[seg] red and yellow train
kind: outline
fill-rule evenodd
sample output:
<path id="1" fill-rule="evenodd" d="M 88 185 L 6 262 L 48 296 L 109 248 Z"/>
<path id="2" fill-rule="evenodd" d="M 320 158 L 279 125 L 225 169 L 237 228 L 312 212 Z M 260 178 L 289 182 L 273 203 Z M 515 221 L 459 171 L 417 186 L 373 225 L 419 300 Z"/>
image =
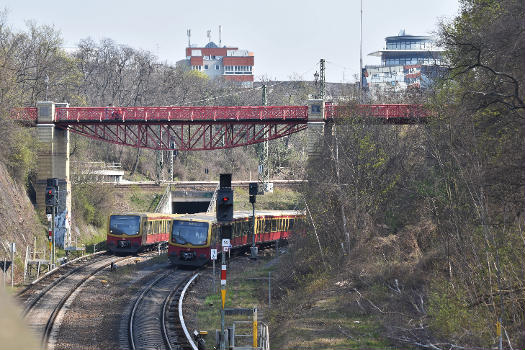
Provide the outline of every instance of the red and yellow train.
<path id="1" fill-rule="evenodd" d="M 136 253 L 143 250 L 153 248 L 159 244 L 166 243 L 169 238 L 172 226 L 173 219 L 181 215 L 173 214 L 143 213 L 131 213 L 129 214 L 114 214 L 109 216 L 107 236 L 107 249 L 114 253 Z"/>
<path id="2" fill-rule="evenodd" d="M 214 214 L 195 214 L 181 215 L 173 219 L 170 237 L 168 243 L 168 256 L 172 264 L 177 265 L 202 266 L 211 260 L 211 249 L 221 250 L 220 227 Z M 266 245 L 281 239 L 287 239 L 297 223 L 305 218 L 303 213 L 296 211 L 255 211 L 255 243 L 259 246 Z M 232 237 L 230 242 L 232 250 L 249 249 L 253 242 L 252 211 L 239 211 L 234 213 L 234 219 L 232 223 Z"/>

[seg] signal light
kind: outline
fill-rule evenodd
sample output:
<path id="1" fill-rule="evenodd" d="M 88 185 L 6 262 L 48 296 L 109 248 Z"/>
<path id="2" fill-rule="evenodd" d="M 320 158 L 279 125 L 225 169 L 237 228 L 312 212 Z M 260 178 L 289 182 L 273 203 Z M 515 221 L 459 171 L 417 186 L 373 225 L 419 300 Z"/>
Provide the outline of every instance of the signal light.
<path id="1" fill-rule="evenodd" d="M 229 222 L 233 220 L 233 190 L 230 188 L 220 188 L 217 193 L 216 212 L 217 221 L 222 222 Z"/>
<path id="2" fill-rule="evenodd" d="M 48 206 L 57 206 L 58 204 L 58 192 L 56 188 L 54 187 L 49 187 L 49 185 L 46 189 L 45 201 L 45 205 Z"/>

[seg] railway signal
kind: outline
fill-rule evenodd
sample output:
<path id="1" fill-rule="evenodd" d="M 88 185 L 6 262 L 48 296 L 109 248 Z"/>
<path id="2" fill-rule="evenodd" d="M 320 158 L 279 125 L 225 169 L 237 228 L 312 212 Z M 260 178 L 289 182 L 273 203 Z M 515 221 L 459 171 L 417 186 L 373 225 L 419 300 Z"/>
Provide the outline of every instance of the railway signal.
<path id="1" fill-rule="evenodd" d="M 48 206 L 55 206 L 58 204 L 58 200 L 57 191 L 55 187 L 51 186 L 47 186 L 46 188 L 45 199 L 45 205 Z"/>
<path id="2" fill-rule="evenodd" d="M 51 253 L 51 265 L 53 269 L 55 266 L 55 216 L 59 202 L 59 187 L 57 178 L 47 178 L 47 185 L 45 195 L 46 214 L 51 214 L 51 220 L 49 229 L 49 233 Z"/>
<path id="3" fill-rule="evenodd" d="M 231 223 L 233 220 L 233 191 L 231 187 L 231 174 L 220 174 L 220 182 L 219 189 L 217 192 L 216 213 L 217 221 L 222 223 L 221 230 L 222 247 L 221 260 L 221 301 L 221 335 L 220 350 L 226 350 L 225 337 L 225 316 L 224 309 L 226 294 L 226 253 L 230 245 L 230 240 L 232 237 L 232 227 Z"/>
<path id="4" fill-rule="evenodd" d="M 256 202 L 256 198 L 258 191 L 258 183 L 254 182 L 249 184 L 249 197 L 250 203 L 254 204 Z"/>
<path id="5" fill-rule="evenodd" d="M 217 192 L 216 205 L 216 217 L 218 222 L 224 223 L 228 223 L 233 221 L 233 191 L 231 187 L 231 174 L 220 174 L 220 183 L 219 188 Z"/>
<path id="6" fill-rule="evenodd" d="M 229 222 L 233 220 L 233 190 L 230 188 L 220 188 L 217 193 L 217 220 L 221 222 Z"/>

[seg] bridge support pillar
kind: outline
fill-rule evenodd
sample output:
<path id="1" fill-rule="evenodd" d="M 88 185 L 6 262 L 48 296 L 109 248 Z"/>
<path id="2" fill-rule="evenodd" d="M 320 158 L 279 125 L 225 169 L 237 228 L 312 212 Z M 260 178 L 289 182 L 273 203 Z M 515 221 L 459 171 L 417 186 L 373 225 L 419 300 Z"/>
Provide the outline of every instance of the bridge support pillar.
<path id="1" fill-rule="evenodd" d="M 308 107 L 307 152 L 309 157 L 318 157 L 321 153 L 323 145 L 331 140 L 331 124 L 327 123 L 325 117 L 325 103 L 323 99 L 310 99 L 308 102 Z"/>
<path id="2" fill-rule="evenodd" d="M 54 123 L 55 113 L 55 107 L 67 107 L 67 104 L 62 104 L 46 101 L 37 103 L 38 116 L 37 123 L 37 136 L 38 144 L 36 181 L 35 185 L 37 210 L 41 211 L 45 211 L 45 191 L 48 178 L 55 178 L 59 179 L 59 197 L 58 212 L 55 218 L 55 240 L 57 245 L 65 248 L 69 246 L 71 241 L 70 227 L 71 217 L 71 193 L 69 151 L 69 130 L 55 127 Z"/>

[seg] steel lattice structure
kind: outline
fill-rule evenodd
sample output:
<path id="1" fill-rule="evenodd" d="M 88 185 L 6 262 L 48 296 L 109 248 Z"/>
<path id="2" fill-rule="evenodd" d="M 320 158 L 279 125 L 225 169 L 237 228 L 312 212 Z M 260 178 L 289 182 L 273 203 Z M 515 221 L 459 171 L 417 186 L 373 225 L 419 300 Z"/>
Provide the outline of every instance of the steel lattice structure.
<path id="1" fill-rule="evenodd" d="M 146 123 L 134 123 L 78 124 L 69 124 L 69 130 L 78 134 L 116 144 L 160 150 L 210 150 L 230 148 L 253 144 L 282 137 L 306 129 L 306 123 L 294 123 L 280 124 L 272 122 L 260 123 L 239 123 L 198 123 L 194 124 L 176 123 Z M 62 123 L 57 123 L 58 126 L 67 126 Z"/>
<path id="2" fill-rule="evenodd" d="M 286 136 L 306 129 L 308 121 L 308 106 L 285 106 L 187 107 L 171 106 L 162 107 L 56 107 L 53 119 L 57 127 L 66 128 L 75 133 L 95 139 L 128 146 L 149 148 L 159 150 L 209 150 L 229 148 L 253 144 Z M 347 118 L 355 116 L 366 117 L 383 122 L 410 124 L 424 121 L 428 114 L 421 105 L 372 105 L 338 106 L 326 104 L 324 121 L 335 121 L 339 118 Z M 13 111 L 11 117 L 26 124 L 35 125 L 37 121 L 37 108 L 21 108 Z"/>

